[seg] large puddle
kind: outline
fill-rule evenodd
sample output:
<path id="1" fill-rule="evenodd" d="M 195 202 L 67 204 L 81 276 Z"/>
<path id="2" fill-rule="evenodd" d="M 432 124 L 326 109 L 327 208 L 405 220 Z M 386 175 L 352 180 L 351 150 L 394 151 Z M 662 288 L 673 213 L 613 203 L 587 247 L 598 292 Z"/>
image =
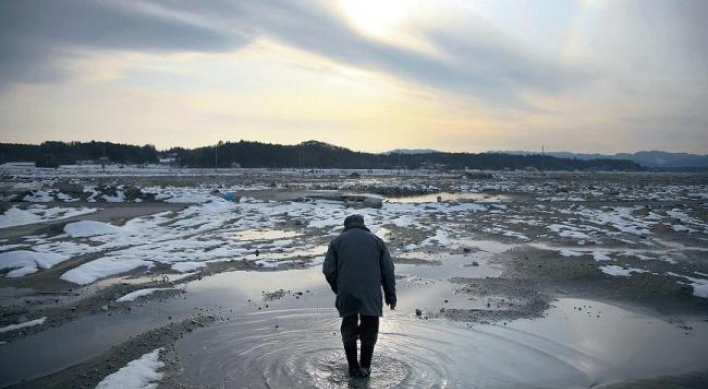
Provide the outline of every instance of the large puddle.
<path id="1" fill-rule="evenodd" d="M 372 375 L 369 381 L 351 380 L 345 376 L 346 365 L 340 343 L 337 313 L 332 309 L 293 309 L 247 315 L 200 331 L 177 343 L 176 350 L 185 367 L 184 373 L 192 383 L 206 387 L 287 388 L 583 388 L 625 380 L 693 372 L 705 368 L 704 362 L 708 356 L 708 326 L 704 323 L 693 323 L 694 329 L 687 335 L 674 325 L 608 305 L 585 300 L 560 300 L 545 319 L 530 321 L 520 321 L 510 325 L 474 325 L 413 319 L 403 312 L 389 314 L 382 320 L 380 336 L 372 366 Z M 591 320 L 588 310 L 596 314 Z"/>
<path id="2" fill-rule="evenodd" d="M 155 300 L 134 306 L 131 313 L 98 314 L 0 346 L 0 386 L 5 386 L 24 378 L 37 377 L 78 363 L 99 354 L 141 332 L 189 317 L 195 313 L 213 314 L 226 319 L 184 336 L 175 346 L 189 383 L 201 387 L 282 388 L 585 388 L 596 385 L 641 378 L 700 371 L 708 358 L 708 322 L 685 322 L 691 329 L 609 305 L 587 300 L 565 299 L 555 302 L 545 318 L 488 325 L 453 322 L 441 319 L 422 320 L 415 317 L 415 309 L 439 309 L 446 299 L 445 307 L 476 307 L 480 302 L 470 301 L 468 294 L 452 295 L 453 286 L 446 280 L 453 275 L 482 278 L 497 275 L 498 268 L 488 260 L 492 253 L 474 250 L 465 255 L 437 255 L 438 265 L 416 264 L 397 264 L 399 303 L 397 311 L 386 311 L 374 360 L 372 378 L 365 382 L 347 379 L 339 332 L 340 321 L 333 307 L 334 296 L 325 283 L 319 267 L 277 272 L 233 272 L 214 275 L 188 284 L 185 294 L 160 302 Z M 502 247 L 488 247 L 489 251 L 499 251 Z M 47 348 L 48 343 L 64 346 Z M 474 260 L 479 266 L 468 266 Z"/>

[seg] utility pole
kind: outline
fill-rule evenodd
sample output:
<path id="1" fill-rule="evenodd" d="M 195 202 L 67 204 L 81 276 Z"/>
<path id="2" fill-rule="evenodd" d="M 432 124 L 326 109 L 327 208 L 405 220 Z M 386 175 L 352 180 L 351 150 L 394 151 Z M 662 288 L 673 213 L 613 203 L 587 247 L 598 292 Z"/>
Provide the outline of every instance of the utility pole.
<path id="1" fill-rule="evenodd" d="M 223 143 L 224 142 L 220 141 L 216 144 L 215 149 L 215 172 L 217 171 L 218 167 L 218 149 Z"/>

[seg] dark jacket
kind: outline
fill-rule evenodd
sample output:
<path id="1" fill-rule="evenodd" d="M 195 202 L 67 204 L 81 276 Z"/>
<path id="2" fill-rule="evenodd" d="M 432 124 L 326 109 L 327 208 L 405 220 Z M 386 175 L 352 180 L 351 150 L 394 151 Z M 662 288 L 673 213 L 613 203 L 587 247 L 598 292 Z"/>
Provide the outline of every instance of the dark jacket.
<path id="1" fill-rule="evenodd" d="M 396 302 L 394 265 L 389 253 L 382 239 L 370 232 L 366 227 L 361 226 L 347 227 L 339 236 L 330 242 L 327 254 L 323 266 L 323 272 L 332 289 L 337 295 L 335 304 L 341 317 L 357 314 L 372 316 L 382 316 L 382 286 L 387 305 Z"/>

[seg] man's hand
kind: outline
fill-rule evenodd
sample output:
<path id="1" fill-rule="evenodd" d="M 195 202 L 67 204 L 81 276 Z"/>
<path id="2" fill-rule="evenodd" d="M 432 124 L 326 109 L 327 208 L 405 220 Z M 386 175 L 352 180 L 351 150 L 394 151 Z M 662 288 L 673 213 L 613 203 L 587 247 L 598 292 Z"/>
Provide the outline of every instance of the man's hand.
<path id="1" fill-rule="evenodd" d="M 389 303 L 391 304 L 387 304 L 389 305 L 391 310 L 395 310 L 396 306 L 396 303 Z"/>

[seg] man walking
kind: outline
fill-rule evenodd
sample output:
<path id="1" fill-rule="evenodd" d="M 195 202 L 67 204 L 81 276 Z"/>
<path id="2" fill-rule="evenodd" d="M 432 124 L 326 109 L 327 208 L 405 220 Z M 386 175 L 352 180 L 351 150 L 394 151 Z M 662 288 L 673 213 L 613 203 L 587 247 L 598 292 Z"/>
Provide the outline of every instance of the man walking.
<path id="1" fill-rule="evenodd" d="M 341 333 L 350 376 L 355 377 L 369 377 L 372 357 L 378 334 L 379 318 L 382 314 L 382 287 L 386 303 L 393 311 L 397 301 L 395 289 L 394 266 L 389 253 L 382 239 L 375 235 L 365 226 L 363 215 L 355 214 L 345 218 L 343 232 L 330 242 L 327 254 L 323 266 L 323 272 L 333 292 L 337 295 L 335 304 L 342 318 Z M 361 361 L 357 362 L 357 339 L 361 339 Z"/>

